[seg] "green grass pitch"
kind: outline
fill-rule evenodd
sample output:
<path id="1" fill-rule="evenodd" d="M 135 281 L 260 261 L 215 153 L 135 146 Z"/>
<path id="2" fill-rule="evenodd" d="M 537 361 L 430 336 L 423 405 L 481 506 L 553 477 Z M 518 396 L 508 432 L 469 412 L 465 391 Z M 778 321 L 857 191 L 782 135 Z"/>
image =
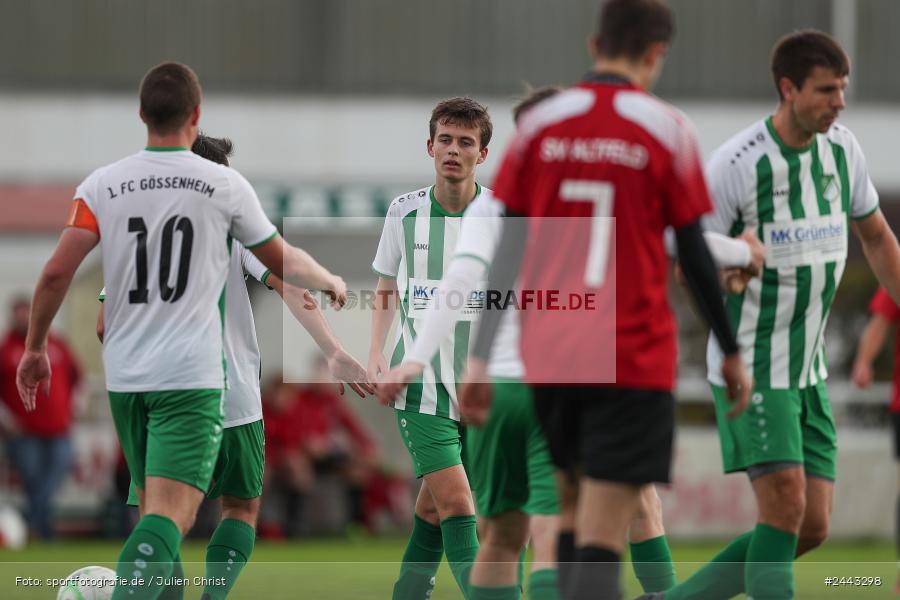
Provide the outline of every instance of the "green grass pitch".
<path id="1" fill-rule="evenodd" d="M 388 599 L 405 543 L 404 538 L 354 538 L 281 543 L 259 542 L 248 565 L 229 598 L 235 600 L 290 599 L 331 600 Z M 893 548 L 890 544 L 843 543 L 831 542 L 803 559 L 795 567 L 798 599 L 866 599 L 891 598 L 898 570 Z M 80 567 L 95 564 L 113 568 L 121 545 L 116 541 L 68 541 L 53 545 L 35 544 L 20 552 L 0 552 L 0 598 L 7 600 L 35 600 L 55 598 L 56 590 L 45 585 L 35 586 L 16 585 L 16 577 L 31 577 L 41 581 L 54 577 L 63 577 Z M 673 554 L 679 579 L 686 577 L 719 549 L 719 543 L 696 544 L 674 542 Z M 181 547 L 188 579 L 203 576 L 205 547 L 204 542 L 188 541 Z M 439 573 L 433 600 L 448 600 L 461 598 L 445 561 Z M 825 577 L 881 577 L 881 586 L 824 586 Z M 624 569 L 629 599 L 639 594 L 639 588 L 628 565 Z M 202 587 L 190 585 L 185 592 L 185 599 L 199 599 Z"/>

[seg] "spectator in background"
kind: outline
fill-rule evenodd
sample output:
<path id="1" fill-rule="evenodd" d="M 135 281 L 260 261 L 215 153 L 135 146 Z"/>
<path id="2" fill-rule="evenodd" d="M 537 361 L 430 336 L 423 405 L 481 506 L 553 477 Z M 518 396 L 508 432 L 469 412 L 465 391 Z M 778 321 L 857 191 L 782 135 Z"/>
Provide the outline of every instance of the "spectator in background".
<path id="1" fill-rule="evenodd" d="M 296 400 L 296 419 L 301 445 L 315 475 L 337 474 L 346 482 L 351 521 L 366 525 L 367 519 L 364 509 L 364 491 L 380 464 L 379 448 L 357 416 L 344 400 L 329 370 L 326 360 L 320 356 L 313 364 L 313 376 L 309 383 L 301 387 Z"/>
<path id="2" fill-rule="evenodd" d="M 52 511 L 53 498 L 69 472 L 72 461 L 70 434 L 73 411 L 73 392 L 81 380 L 81 370 L 68 346 L 63 340 L 51 333 L 48 338 L 48 353 L 52 372 L 48 389 L 40 386 L 35 410 L 27 413 L 16 388 L 16 369 L 24 351 L 29 319 L 30 301 L 21 296 L 14 299 L 11 305 L 11 325 L 0 346 L 0 396 L 5 415 L 2 420 L 8 453 L 24 485 L 28 503 L 28 520 L 31 530 L 45 540 L 55 539 Z"/>
<path id="3" fill-rule="evenodd" d="M 851 375 L 853 383 L 861 389 L 869 387 L 873 380 L 873 362 L 880 353 L 892 326 L 900 320 L 900 310 L 883 287 L 879 287 L 869 306 L 871 317 L 861 336 Z M 890 410 L 893 434 L 895 459 L 900 467 L 900 335 L 895 340 L 893 383 L 890 405 Z M 896 504 L 895 537 L 898 555 L 900 558 L 900 481 L 898 481 L 898 494 Z M 894 591 L 900 595 L 900 570 L 898 576 Z"/>
<path id="4" fill-rule="evenodd" d="M 283 506 L 283 523 L 274 529 L 292 538 L 303 532 L 308 518 L 305 508 L 319 476 L 338 475 L 346 487 L 350 520 L 372 527 L 372 512 L 388 502 L 383 500 L 392 482 L 380 469 L 380 451 L 372 437 L 339 393 L 340 388 L 330 374 L 323 358 L 315 362 L 311 382 L 304 385 L 285 383 L 280 376 L 270 382 L 263 397 L 265 430 L 266 470 L 264 484 L 264 499 L 270 508 L 277 498 Z M 261 535 L 273 534 L 273 524 L 270 519 L 261 519 Z"/>
<path id="5" fill-rule="evenodd" d="M 259 528 L 262 537 L 297 537 L 301 528 L 300 518 L 303 513 L 306 499 L 312 490 L 314 478 L 310 463 L 304 455 L 298 430 L 296 403 L 298 386 L 283 381 L 280 375 L 272 378 L 265 388 L 262 398 L 263 402 L 265 453 L 265 466 L 263 489 L 263 508 L 260 515 Z M 277 524 L 271 514 L 272 504 L 282 504 L 283 516 Z"/>

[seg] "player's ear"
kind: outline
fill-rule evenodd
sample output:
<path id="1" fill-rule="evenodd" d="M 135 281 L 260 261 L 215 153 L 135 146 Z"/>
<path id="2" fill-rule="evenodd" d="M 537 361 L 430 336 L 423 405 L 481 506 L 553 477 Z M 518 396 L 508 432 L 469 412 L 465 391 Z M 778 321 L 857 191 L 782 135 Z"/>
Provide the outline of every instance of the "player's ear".
<path id="1" fill-rule="evenodd" d="M 190 121 L 191 126 L 197 126 L 199 122 L 201 110 L 198 104 L 193 110 L 191 114 Z"/>
<path id="2" fill-rule="evenodd" d="M 786 101 L 792 101 L 797 91 L 798 91 L 793 82 L 787 77 L 781 77 L 778 83 L 779 89 L 781 93 L 781 97 Z"/>
<path id="3" fill-rule="evenodd" d="M 433 140 L 432 139 L 428 139 L 426 144 L 427 148 L 427 152 L 429 156 L 433 158 L 434 156 L 433 144 Z"/>
<path id="4" fill-rule="evenodd" d="M 145 112 L 141 109 L 139 109 L 139 116 L 142 122 L 146 124 L 146 119 L 144 113 Z"/>
<path id="5" fill-rule="evenodd" d="M 485 161 L 488 154 L 488 147 L 485 147 L 480 150 L 479 157 L 476 163 L 476 164 L 480 164 L 484 162 Z"/>
<path id="6" fill-rule="evenodd" d="M 593 35 L 589 35 L 587 39 L 587 46 L 589 54 L 592 59 L 596 60 L 599 56 L 599 38 Z"/>

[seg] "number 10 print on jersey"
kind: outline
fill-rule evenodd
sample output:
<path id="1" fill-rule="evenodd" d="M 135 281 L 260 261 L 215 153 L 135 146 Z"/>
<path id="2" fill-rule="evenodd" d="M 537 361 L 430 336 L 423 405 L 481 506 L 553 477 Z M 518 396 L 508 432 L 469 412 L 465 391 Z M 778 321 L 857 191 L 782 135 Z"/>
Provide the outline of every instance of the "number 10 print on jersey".
<path id="1" fill-rule="evenodd" d="M 159 289 L 161 300 L 176 303 L 183 295 L 188 283 L 190 261 L 194 232 L 190 219 L 176 215 L 167 220 L 163 228 L 159 267 Z M 135 268 L 137 288 L 129 291 L 129 303 L 134 304 L 144 304 L 148 302 L 147 227 L 142 217 L 133 217 L 128 220 L 128 232 L 138 233 L 135 254 Z M 176 231 L 181 234 L 181 239 L 176 284 L 174 288 L 169 285 L 173 248 L 173 238 Z"/>

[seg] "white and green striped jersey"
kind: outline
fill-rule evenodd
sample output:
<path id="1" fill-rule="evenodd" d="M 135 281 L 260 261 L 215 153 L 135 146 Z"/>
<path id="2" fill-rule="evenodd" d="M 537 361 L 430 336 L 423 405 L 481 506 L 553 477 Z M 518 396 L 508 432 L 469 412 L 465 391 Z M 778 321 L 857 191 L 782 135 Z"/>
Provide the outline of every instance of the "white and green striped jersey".
<path id="1" fill-rule="evenodd" d="M 757 389 L 805 388 L 827 378 L 823 335 L 830 307 L 844 268 L 847 255 L 849 220 L 867 217 L 878 208 L 878 195 L 869 177 L 863 153 L 851 131 L 836 123 L 825 134 L 817 134 L 809 146 L 802 149 L 789 148 L 780 140 L 769 118 L 758 122 L 733 137 L 712 155 L 706 171 L 715 204 L 715 213 L 704 222 L 709 230 L 734 235 L 751 226 L 768 249 L 762 277 L 753 278 L 742 294 L 728 296 L 727 309 L 746 363 L 751 370 Z M 722 352 L 712 335 L 707 350 L 708 378 L 712 383 L 722 385 L 721 370 Z"/>
<path id="2" fill-rule="evenodd" d="M 390 361 L 392 367 L 402 362 L 406 349 L 411 348 L 416 335 L 417 321 L 424 317 L 434 298 L 434 294 L 443 275 L 445 266 L 450 264 L 459 237 L 462 213 L 449 213 L 437 202 L 433 186 L 399 196 L 390 204 L 372 269 L 381 277 L 396 278 L 401 302 L 400 311 L 400 323 Z M 456 420 L 460 419 L 456 386 L 468 354 L 472 321 L 475 315 L 462 318 L 456 325 L 453 334 L 441 342 L 439 351 L 425 369 L 421 378 L 407 387 L 394 403 L 396 409 L 448 417 Z M 475 199 L 481 195 L 483 188 L 478 184 Z"/>

